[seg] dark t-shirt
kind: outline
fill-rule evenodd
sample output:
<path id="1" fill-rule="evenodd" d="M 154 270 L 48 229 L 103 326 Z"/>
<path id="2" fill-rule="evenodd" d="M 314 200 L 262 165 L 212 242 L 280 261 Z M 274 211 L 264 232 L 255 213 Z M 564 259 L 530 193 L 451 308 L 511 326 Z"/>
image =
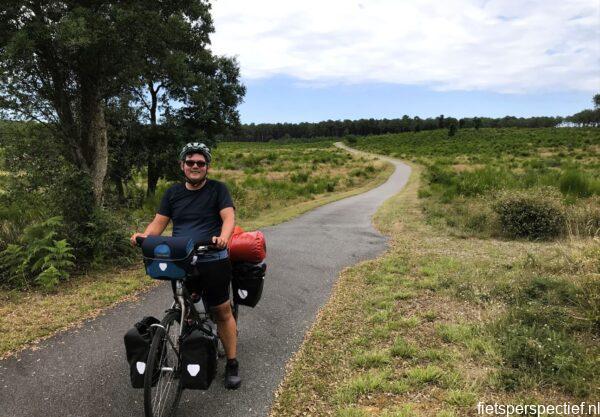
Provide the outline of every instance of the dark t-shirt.
<path id="1" fill-rule="evenodd" d="M 204 186 L 198 190 L 188 190 L 184 184 L 176 184 L 169 188 L 163 196 L 158 213 L 171 218 L 173 225 L 173 236 L 184 236 L 191 237 L 197 242 L 210 240 L 212 236 L 219 236 L 221 232 L 222 222 L 219 211 L 228 207 L 234 207 L 232 199 L 226 185 L 219 181 L 208 179 Z"/>

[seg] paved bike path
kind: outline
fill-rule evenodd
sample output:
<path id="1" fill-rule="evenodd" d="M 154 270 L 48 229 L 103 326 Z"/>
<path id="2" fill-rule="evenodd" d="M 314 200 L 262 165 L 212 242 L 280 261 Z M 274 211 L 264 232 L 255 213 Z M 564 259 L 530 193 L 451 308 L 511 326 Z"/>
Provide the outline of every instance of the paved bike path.
<path id="1" fill-rule="evenodd" d="M 268 267 L 262 301 L 255 309 L 241 307 L 238 355 L 243 386 L 237 391 L 226 391 L 222 385 L 224 361 L 220 359 L 217 377 L 208 391 L 184 391 L 177 416 L 266 416 L 272 403 L 274 392 L 284 376 L 285 364 L 300 345 L 306 331 L 314 320 L 319 309 L 328 299 L 333 285 L 341 270 L 362 260 L 374 258 L 386 249 L 387 239 L 372 227 L 371 218 L 381 203 L 401 190 L 410 175 L 410 167 L 393 160 L 397 168 L 386 183 L 368 192 L 323 206 L 285 223 L 264 229 L 268 247 Z M 150 314 L 160 317 L 170 303 L 170 287 L 162 285 L 133 302 L 126 302 L 108 310 L 98 318 L 86 322 L 81 328 L 59 334 L 43 342 L 34 350 L 27 350 L 14 357 L 0 361 L 0 417 L 86 417 L 99 416 L 132 417 L 143 416 L 143 391 L 130 388 L 122 335 L 142 316 Z"/>

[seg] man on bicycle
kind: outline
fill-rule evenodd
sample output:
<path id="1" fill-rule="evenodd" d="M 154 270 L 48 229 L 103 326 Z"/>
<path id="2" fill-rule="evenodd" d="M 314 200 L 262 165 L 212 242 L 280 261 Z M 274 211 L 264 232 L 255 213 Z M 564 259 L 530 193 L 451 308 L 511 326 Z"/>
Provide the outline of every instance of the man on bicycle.
<path id="1" fill-rule="evenodd" d="M 136 237 L 156 236 L 161 235 L 171 220 L 173 221 L 173 236 L 184 236 L 194 238 L 196 242 L 203 241 L 212 241 L 221 251 L 208 253 L 197 262 L 195 274 L 185 282 L 191 294 L 201 294 L 216 317 L 218 332 L 226 353 L 227 361 L 225 376 L 225 388 L 236 389 L 241 385 L 241 379 L 238 375 L 238 361 L 236 360 L 237 334 L 236 322 L 233 316 L 229 300 L 229 288 L 232 275 L 230 262 L 228 257 L 227 244 L 233 232 L 235 220 L 234 206 L 229 191 L 224 183 L 207 178 L 211 159 L 210 149 L 202 143 L 194 142 L 184 146 L 179 155 L 180 167 L 185 177 L 185 182 L 174 185 L 165 192 L 156 216 L 143 233 L 134 233 L 131 237 L 131 241 L 134 246 Z"/>

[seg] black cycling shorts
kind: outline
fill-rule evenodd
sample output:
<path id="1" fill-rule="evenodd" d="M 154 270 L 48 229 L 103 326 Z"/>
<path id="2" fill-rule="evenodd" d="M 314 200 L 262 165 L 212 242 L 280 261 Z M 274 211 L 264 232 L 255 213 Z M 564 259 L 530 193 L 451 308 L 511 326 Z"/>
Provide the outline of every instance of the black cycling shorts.
<path id="1" fill-rule="evenodd" d="M 192 274 L 185 281 L 185 285 L 190 293 L 195 292 L 201 294 L 209 307 L 214 307 L 224 303 L 229 300 L 229 290 L 232 277 L 232 269 L 230 260 L 228 258 L 220 260 L 207 262 L 198 262 L 194 267 Z"/>

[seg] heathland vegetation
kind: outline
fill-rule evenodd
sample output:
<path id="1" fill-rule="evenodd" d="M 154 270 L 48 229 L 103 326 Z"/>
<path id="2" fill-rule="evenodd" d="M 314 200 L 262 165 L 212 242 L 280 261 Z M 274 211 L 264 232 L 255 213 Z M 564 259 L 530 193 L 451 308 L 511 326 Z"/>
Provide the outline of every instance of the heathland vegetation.
<path id="1" fill-rule="evenodd" d="M 51 175 L 50 153 L 42 153 L 15 155 L 15 149 L 8 145 L 4 150 L 3 167 L 10 175 L 2 176 L 3 203 L 0 214 L 0 283 L 3 287 L 24 289 L 40 286 L 49 290 L 68 277 L 71 271 L 81 271 L 100 265 L 129 263 L 134 256 L 126 238 L 133 229 L 149 221 L 153 216 L 165 189 L 179 179 L 161 180 L 154 195 L 146 196 L 146 173 L 143 169 L 133 174 L 131 180 L 124 183 L 128 198 L 120 202 L 112 193 L 108 193 L 103 213 L 93 225 L 77 225 L 73 209 L 78 206 L 69 200 L 68 184 L 56 181 Z M 324 195 L 360 187 L 375 178 L 384 168 L 382 163 L 360 158 L 351 158 L 345 152 L 331 146 L 331 141 L 321 143 L 280 145 L 227 143 L 215 149 L 211 177 L 224 181 L 228 186 L 236 203 L 238 221 L 248 223 L 270 212 Z M 97 234 L 98 223 L 107 229 Z M 177 167 L 177 160 L 170 163 Z"/>
<path id="2" fill-rule="evenodd" d="M 338 416 L 476 415 L 475 402 L 542 403 L 597 399 L 599 382 L 600 292 L 600 208 L 600 95 L 594 97 L 595 108 L 568 117 L 500 118 L 403 117 L 391 120 L 328 121 L 319 123 L 245 125 L 240 134 L 237 107 L 245 94 L 236 60 L 214 55 L 209 47 L 213 27 L 208 1 L 100 2 L 45 8 L 34 2 L 7 1 L 0 16 L 0 109 L 7 120 L 0 125 L 0 356 L 87 316 L 150 285 L 139 267 L 126 269 L 137 257 L 126 237 L 152 217 L 163 190 L 179 178 L 175 154 L 184 143 L 196 140 L 215 145 L 217 139 L 266 141 L 277 140 L 279 144 L 220 143 L 211 175 L 226 182 L 233 193 L 241 225 L 265 224 L 293 215 L 313 205 L 380 181 L 390 167 L 331 148 L 332 140 L 319 141 L 318 137 L 345 137 L 351 146 L 413 161 L 414 173 L 407 190 L 384 206 L 375 221 L 380 229 L 392 235 L 392 247 L 385 256 L 344 272 L 334 296 L 299 353 L 273 412 L 280 415 L 329 415 L 334 409 Z"/>
<path id="3" fill-rule="evenodd" d="M 177 179 L 159 181 L 155 195 L 146 196 L 146 173 L 144 169 L 134 172 L 130 180 L 124 182 L 127 198 L 121 203 L 113 189 L 108 188 L 105 206 L 97 222 L 80 230 L 63 215 L 60 193 L 69 193 L 62 182 L 55 183 L 46 170 L 50 168 L 47 153 L 27 153 L 27 164 L 22 166 L 23 158 L 14 166 L 11 161 L 13 149 L 6 147 L 1 189 L 4 204 L 0 207 L 0 301 L 0 356 L 22 345 L 95 313 L 99 309 L 152 285 L 152 280 L 144 276 L 138 253 L 129 246 L 127 236 L 135 230 L 139 230 L 152 219 L 164 190 Z M 346 152 L 331 146 L 330 142 L 282 145 L 227 143 L 214 149 L 214 162 L 209 175 L 228 184 L 236 204 L 237 222 L 244 227 L 256 227 L 284 220 L 316 206 L 382 182 L 391 173 L 388 165 L 366 158 L 349 156 Z M 93 234 L 99 224 L 105 225 L 100 235 Z M 91 256 L 81 255 L 83 249 L 91 252 Z"/>
<path id="4" fill-rule="evenodd" d="M 428 183 L 420 192 L 425 201 L 425 209 L 431 222 L 439 221 L 461 233 L 487 237 L 546 239 L 569 235 L 596 237 L 600 232 L 600 132 L 595 128 L 514 129 L 461 129 L 456 136 L 448 137 L 443 131 L 412 133 L 371 137 L 353 141 L 358 148 L 414 161 L 427 167 L 425 175 Z"/>
<path id="5" fill-rule="evenodd" d="M 413 174 L 406 190 L 380 208 L 374 223 L 392 237 L 391 249 L 383 257 L 344 271 L 335 290 L 294 361 L 273 409 L 273 416 L 307 415 L 366 416 L 477 416 L 477 403 L 527 404 L 595 403 L 600 385 L 600 246 L 599 163 L 600 131 L 594 129 L 549 128 L 545 129 L 461 129 L 451 138 L 446 130 L 351 139 L 350 146 L 411 161 Z"/>

